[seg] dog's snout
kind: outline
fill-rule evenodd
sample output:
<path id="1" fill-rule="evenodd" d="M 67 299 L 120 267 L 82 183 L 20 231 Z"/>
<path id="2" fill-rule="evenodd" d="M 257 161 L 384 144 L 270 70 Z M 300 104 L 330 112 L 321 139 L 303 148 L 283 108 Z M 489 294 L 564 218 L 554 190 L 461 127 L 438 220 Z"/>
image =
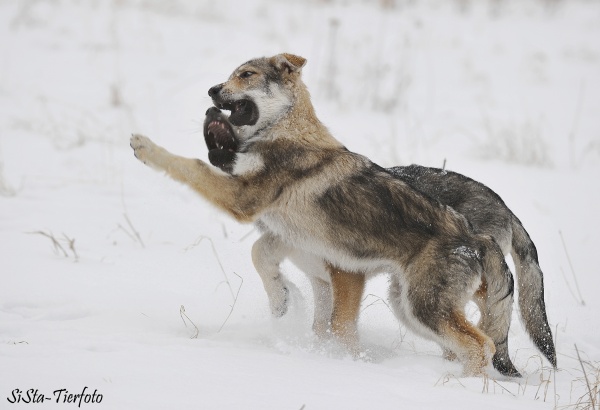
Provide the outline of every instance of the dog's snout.
<path id="1" fill-rule="evenodd" d="M 220 114 L 221 112 L 218 108 L 214 107 L 211 107 L 206 111 L 205 116 L 214 115 Z"/>
<path id="2" fill-rule="evenodd" d="M 208 90 L 208 95 L 212 98 L 216 97 L 222 89 L 223 88 L 223 84 L 219 84 L 212 87 Z"/>

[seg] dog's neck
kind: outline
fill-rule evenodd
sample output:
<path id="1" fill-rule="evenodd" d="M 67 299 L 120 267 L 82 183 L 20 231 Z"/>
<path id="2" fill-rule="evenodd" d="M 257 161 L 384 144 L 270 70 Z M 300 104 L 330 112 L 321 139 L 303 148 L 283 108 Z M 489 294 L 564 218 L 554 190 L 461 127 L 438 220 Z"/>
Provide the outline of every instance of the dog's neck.
<path id="1" fill-rule="evenodd" d="M 293 90 L 294 102 L 291 106 L 288 112 L 284 114 L 280 120 L 272 125 L 272 133 L 279 138 L 292 138 L 294 142 L 307 144 L 314 148 L 339 148 L 344 146 L 340 142 L 335 139 L 317 117 L 314 107 L 311 101 L 310 94 L 306 86 L 299 80 L 295 85 Z"/>

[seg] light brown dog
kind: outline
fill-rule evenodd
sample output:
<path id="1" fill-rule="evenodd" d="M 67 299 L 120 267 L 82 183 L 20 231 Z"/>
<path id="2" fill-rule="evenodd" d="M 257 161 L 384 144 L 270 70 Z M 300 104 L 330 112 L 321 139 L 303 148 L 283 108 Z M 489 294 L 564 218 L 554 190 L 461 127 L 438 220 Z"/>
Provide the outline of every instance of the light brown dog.
<path id="1" fill-rule="evenodd" d="M 455 356 L 465 363 L 465 374 L 482 374 L 491 362 L 504 374 L 518 375 L 508 356 L 507 339 L 513 301 L 513 280 L 500 248 L 491 236 L 477 233 L 461 213 L 413 187 L 406 181 L 358 154 L 349 151 L 329 133 L 316 116 L 307 90 L 301 79 L 302 57 L 282 53 L 274 57 L 251 60 L 236 69 L 227 82 L 211 88 L 209 92 L 216 106 L 232 111 L 228 119 L 215 109 L 207 111 L 207 134 L 214 145 L 209 152 L 209 158 L 225 172 L 216 169 L 200 160 L 175 156 L 139 134 L 131 137 L 131 145 L 138 159 L 191 187 L 212 203 L 242 222 L 255 222 L 264 233 L 252 250 L 253 261 L 267 289 L 274 312 L 285 313 L 287 291 L 280 283 L 279 261 L 288 256 L 312 277 L 317 299 L 323 298 L 325 304 L 332 300 L 331 330 L 352 349 L 356 348 L 356 319 L 365 278 L 383 272 L 392 274 L 391 294 L 395 312 L 409 328 L 441 345 L 448 356 Z M 475 297 L 483 315 L 478 327 L 465 318 L 465 303 Z M 534 320 L 545 326 L 544 340 L 551 344 L 552 338 L 544 316 L 535 315 Z M 315 321 L 315 330 L 322 332 L 330 320 L 324 315 Z M 552 360 L 553 345 L 543 353 Z"/>

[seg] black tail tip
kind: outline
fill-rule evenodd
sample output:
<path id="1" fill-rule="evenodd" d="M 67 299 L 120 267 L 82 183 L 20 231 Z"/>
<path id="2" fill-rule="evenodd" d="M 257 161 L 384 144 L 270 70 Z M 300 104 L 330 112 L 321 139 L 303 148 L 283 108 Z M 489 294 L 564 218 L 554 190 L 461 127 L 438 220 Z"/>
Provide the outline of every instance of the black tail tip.
<path id="1" fill-rule="evenodd" d="M 554 350 L 552 350 L 551 354 L 546 354 L 546 357 L 550 362 L 555 370 L 557 369 L 557 363 L 556 354 Z"/>
<path id="2" fill-rule="evenodd" d="M 551 334 L 547 335 L 549 336 L 540 339 L 534 340 L 534 344 L 537 346 L 540 351 L 552 365 L 554 369 L 557 369 L 557 363 L 555 346 L 554 345 Z"/>

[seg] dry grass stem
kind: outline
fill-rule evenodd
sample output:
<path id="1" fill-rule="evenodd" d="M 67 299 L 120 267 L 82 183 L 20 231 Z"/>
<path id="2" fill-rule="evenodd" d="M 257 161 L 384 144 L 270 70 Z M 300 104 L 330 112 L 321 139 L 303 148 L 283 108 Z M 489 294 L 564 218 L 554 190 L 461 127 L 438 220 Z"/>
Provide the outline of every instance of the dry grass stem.
<path id="1" fill-rule="evenodd" d="M 596 409 L 595 398 L 595 393 L 592 393 L 592 388 L 586 371 L 584 365 L 583 361 L 581 359 L 579 351 L 576 344 L 574 346 L 576 351 L 578 360 L 580 364 L 585 380 L 586 385 L 587 387 L 590 400 L 591 406 L 592 409 Z M 598 383 L 597 383 L 594 389 L 595 391 L 598 387 Z"/>
<path id="2" fill-rule="evenodd" d="M 394 313 L 388 303 L 382 298 L 374 294 L 368 294 L 363 298 L 362 302 L 365 302 L 369 296 L 370 297 L 375 298 L 375 300 L 367 305 L 363 308 L 361 309 L 361 313 L 365 311 L 368 308 L 374 305 L 379 303 L 383 303 L 393 315 Z"/>
<path id="3" fill-rule="evenodd" d="M 446 385 L 452 379 L 456 381 L 464 388 L 466 388 L 466 386 L 461 382 L 459 378 L 452 374 L 444 374 L 438 379 L 434 385 L 434 386 L 438 386 L 440 384 L 440 380 L 442 386 Z"/>
<path id="4" fill-rule="evenodd" d="M 145 248 L 145 245 L 138 231 L 136 230 L 128 216 L 127 212 L 124 212 L 123 215 L 127 224 L 129 228 L 130 229 L 128 229 L 124 227 L 120 224 L 118 224 L 118 229 L 120 229 L 126 233 L 134 242 L 138 242 L 141 246 L 143 248 Z"/>
<path id="5" fill-rule="evenodd" d="M 516 395 L 502 385 L 497 381 L 494 379 L 492 379 L 493 383 L 498 386 L 504 391 L 508 393 L 514 397 L 518 397 Z"/>
<path id="6" fill-rule="evenodd" d="M 575 285 L 577 292 L 579 295 L 580 302 L 582 306 L 586 305 L 581 294 L 581 292 L 578 284 L 577 277 L 574 270 L 569 253 L 567 249 L 565 241 L 561 230 L 559 233 L 561 240 L 567 259 L 570 269 L 572 273 Z"/>
<path id="7" fill-rule="evenodd" d="M 70 238 L 65 234 L 63 232 L 63 238 L 57 239 L 51 232 L 37 231 L 33 232 L 28 232 L 28 234 L 40 235 L 50 239 L 53 249 L 56 254 L 62 254 L 65 258 L 69 258 L 69 254 L 65 248 L 61 245 L 61 241 L 66 243 L 73 256 L 74 261 L 76 262 L 80 259 L 75 248 L 75 239 Z"/>
<path id="8" fill-rule="evenodd" d="M 180 316 L 187 329 L 188 326 L 186 320 L 193 325 L 194 329 L 193 335 L 189 338 L 193 339 L 197 338 L 199 334 L 199 329 L 191 319 L 186 314 L 184 305 L 180 305 Z"/>
<path id="9" fill-rule="evenodd" d="M 240 276 L 235 272 L 233 272 L 240 280 L 241 281 L 233 300 L 233 302 L 230 306 L 230 310 L 227 316 L 221 326 L 217 332 L 218 333 L 221 331 L 229 319 L 235 307 L 236 303 L 238 299 L 239 293 L 243 284 L 243 278 Z"/>
<path id="10" fill-rule="evenodd" d="M 213 253 L 225 280 L 218 285 L 225 283 L 228 288 L 232 298 L 232 302 L 229 313 L 220 327 L 217 333 L 221 331 L 229 319 L 236 305 L 239 293 L 243 284 L 243 278 L 235 272 L 232 273 L 240 279 L 240 284 L 236 292 L 234 292 L 232 287 L 219 256 L 216 250 L 216 248 L 212 239 L 205 236 L 201 236 L 191 245 L 184 249 L 187 251 L 199 245 L 202 241 L 207 240 L 210 244 Z"/>

